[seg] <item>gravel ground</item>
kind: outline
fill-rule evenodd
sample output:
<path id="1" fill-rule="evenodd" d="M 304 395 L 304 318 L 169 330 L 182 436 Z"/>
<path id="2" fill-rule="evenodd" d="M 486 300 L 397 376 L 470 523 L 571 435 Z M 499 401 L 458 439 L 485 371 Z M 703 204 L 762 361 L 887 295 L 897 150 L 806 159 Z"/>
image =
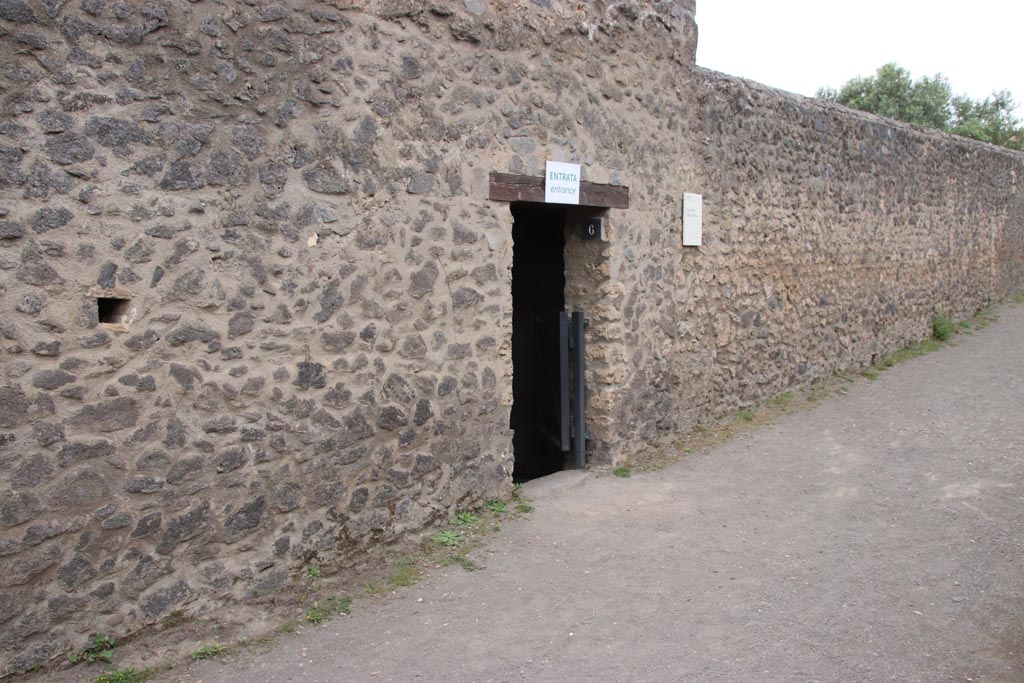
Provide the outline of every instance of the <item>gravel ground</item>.
<path id="1" fill-rule="evenodd" d="M 1003 307 L 1000 321 L 937 352 L 896 366 L 873 381 L 859 379 L 842 395 L 656 472 L 625 478 L 565 473 L 527 486 L 537 510 L 511 523 L 473 556 L 485 570 L 439 569 L 414 586 L 374 604 L 358 604 L 353 614 L 278 640 L 271 651 L 171 672 L 169 680 L 212 683 L 257 683 L 586 681 L 869 682 L 1024 682 L 1024 504 L 1024 440 L 1021 417 L 1024 389 L 1024 307 Z"/>

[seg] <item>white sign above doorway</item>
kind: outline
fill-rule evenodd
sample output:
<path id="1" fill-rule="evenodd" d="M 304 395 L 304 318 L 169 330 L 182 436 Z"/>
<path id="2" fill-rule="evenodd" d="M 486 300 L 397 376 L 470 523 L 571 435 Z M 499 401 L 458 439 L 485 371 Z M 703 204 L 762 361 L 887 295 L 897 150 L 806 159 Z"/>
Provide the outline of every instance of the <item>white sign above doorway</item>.
<path id="1" fill-rule="evenodd" d="M 581 166 L 577 164 L 547 161 L 545 179 L 545 202 L 550 203 L 579 205 L 580 201 L 580 184 Z"/>

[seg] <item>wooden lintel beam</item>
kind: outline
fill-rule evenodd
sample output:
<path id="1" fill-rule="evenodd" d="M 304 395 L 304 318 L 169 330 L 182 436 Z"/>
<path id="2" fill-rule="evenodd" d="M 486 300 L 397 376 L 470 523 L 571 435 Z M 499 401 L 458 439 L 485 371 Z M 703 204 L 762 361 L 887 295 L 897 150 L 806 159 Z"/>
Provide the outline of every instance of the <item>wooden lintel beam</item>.
<path id="1" fill-rule="evenodd" d="M 489 199 L 495 201 L 545 203 L 544 177 L 491 172 L 489 179 Z M 593 207 L 629 209 L 629 187 L 617 186 L 581 181 L 580 186 L 580 205 Z"/>

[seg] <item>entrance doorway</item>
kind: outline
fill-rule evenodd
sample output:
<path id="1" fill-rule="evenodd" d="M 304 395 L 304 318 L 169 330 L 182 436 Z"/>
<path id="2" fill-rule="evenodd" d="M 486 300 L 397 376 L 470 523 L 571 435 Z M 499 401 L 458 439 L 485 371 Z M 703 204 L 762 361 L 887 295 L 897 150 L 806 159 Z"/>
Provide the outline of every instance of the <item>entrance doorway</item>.
<path id="1" fill-rule="evenodd" d="M 492 172 L 489 177 L 489 200 L 508 203 L 513 218 L 512 335 L 513 402 L 510 419 L 514 453 L 513 479 L 520 482 L 570 468 L 583 468 L 588 462 L 611 463 L 609 446 L 614 435 L 611 402 L 605 392 L 614 389 L 607 381 L 608 373 L 592 372 L 590 390 L 586 381 L 586 345 L 593 344 L 595 358 L 616 358 L 621 352 L 621 331 L 610 325 L 594 336 L 587 332 L 587 310 L 594 310 L 601 303 L 610 274 L 606 225 L 592 231 L 593 218 L 607 219 L 609 209 L 629 209 L 629 187 L 580 181 L 579 205 L 546 204 L 545 177 Z M 593 419 L 588 423 L 586 412 L 590 411 Z"/>
<path id="2" fill-rule="evenodd" d="M 513 371 L 513 403 L 510 422 L 514 433 L 514 481 L 524 481 L 554 473 L 568 467 L 582 467 L 585 459 L 584 368 L 583 312 L 565 312 L 565 209 L 548 205 L 513 204 L 513 276 L 512 280 L 513 314 L 512 349 Z"/>

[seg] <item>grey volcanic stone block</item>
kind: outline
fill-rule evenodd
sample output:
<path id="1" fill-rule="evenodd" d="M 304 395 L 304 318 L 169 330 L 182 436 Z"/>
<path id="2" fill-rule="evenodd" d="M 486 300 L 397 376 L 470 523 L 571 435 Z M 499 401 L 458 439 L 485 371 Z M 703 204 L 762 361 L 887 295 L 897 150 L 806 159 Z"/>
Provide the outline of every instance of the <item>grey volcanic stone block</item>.
<path id="1" fill-rule="evenodd" d="M 38 210 L 33 216 L 30 222 L 31 227 L 35 232 L 40 233 L 62 227 L 72 220 L 75 216 L 70 211 L 63 207 L 57 208 L 45 207 Z"/>
<path id="2" fill-rule="evenodd" d="M 35 117 L 42 131 L 48 133 L 61 133 L 74 126 L 74 118 L 66 113 L 53 110 L 44 110 Z"/>
<path id="3" fill-rule="evenodd" d="M 58 465 L 63 468 L 87 460 L 109 456 L 114 453 L 114 447 L 113 443 L 107 440 L 103 440 L 89 444 L 78 442 L 71 442 L 62 447 L 58 454 Z"/>
<path id="4" fill-rule="evenodd" d="M 324 366 L 320 363 L 308 362 L 301 362 L 297 364 L 298 372 L 294 384 L 301 389 L 322 388 L 326 386 L 327 380 L 324 370 Z"/>
<path id="5" fill-rule="evenodd" d="M 433 408 L 431 402 L 426 399 L 420 399 L 416 405 L 414 416 L 414 424 L 418 426 L 422 426 L 434 416 Z"/>
<path id="6" fill-rule="evenodd" d="M 0 499 L 0 527 L 5 528 L 15 526 L 31 519 L 40 511 L 42 505 L 38 497 L 28 492 L 21 491 L 17 492 L 8 491 Z"/>
<path id="7" fill-rule="evenodd" d="M 0 221 L 0 240 L 13 240 L 24 236 L 25 232 L 23 228 L 16 223 L 8 221 Z"/>
<path id="8" fill-rule="evenodd" d="M 158 581 L 172 572 L 172 564 L 165 559 L 156 559 L 148 554 L 143 554 L 137 561 L 135 565 L 124 579 L 121 589 L 122 594 L 129 598 L 136 599 L 142 593 L 154 585 Z"/>
<path id="9" fill-rule="evenodd" d="M 84 555 L 78 554 L 73 557 L 71 561 L 59 568 L 57 572 L 57 577 L 63 587 L 67 590 L 73 590 L 82 584 L 96 576 L 98 572 L 92 562 Z"/>
<path id="10" fill-rule="evenodd" d="M 139 603 L 144 617 L 148 620 L 153 620 L 169 612 L 174 607 L 183 602 L 193 594 L 191 587 L 183 580 L 179 580 L 170 585 L 153 591 L 142 598 Z"/>
<path id="11" fill-rule="evenodd" d="M 484 296 L 477 291 L 468 287 L 460 287 L 454 291 L 452 295 L 453 305 L 457 308 L 469 308 L 483 300 Z"/>
<path id="12" fill-rule="evenodd" d="M 251 125 L 237 126 L 231 129 L 231 138 L 233 143 L 244 155 L 247 160 L 252 161 L 261 157 L 266 149 L 267 145 L 267 137 L 265 133 L 259 126 Z"/>
<path id="13" fill-rule="evenodd" d="M 251 332 L 255 326 L 255 316 L 249 312 L 238 312 L 229 319 L 228 330 L 228 337 L 231 338 L 241 337 Z"/>
<path id="14" fill-rule="evenodd" d="M 33 435 L 37 444 L 44 447 L 59 442 L 64 441 L 65 437 L 64 425 L 44 422 L 38 422 L 33 425 Z"/>
<path id="15" fill-rule="evenodd" d="M 409 182 L 407 186 L 407 191 L 411 194 L 423 194 L 427 195 L 436 194 L 438 187 L 438 179 L 434 174 L 420 172 L 414 175 Z"/>
<path id="16" fill-rule="evenodd" d="M 235 470 L 244 465 L 249 459 L 248 451 L 245 447 L 239 446 L 226 449 L 218 455 L 215 462 L 217 473 L 223 473 Z"/>
<path id="17" fill-rule="evenodd" d="M 17 311 L 31 315 L 36 315 L 46 306 L 46 300 L 39 294 L 33 293 L 29 293 L 24 295 L 15 307 Z"/>
<path id="18" fill-rule="evenodd" d="M 96 139 L 99 144 L 110 149 L 119 156 L 129 156 L 132 152 L 131 143 L 148 143 L 152 138 L 136 123 L 128 120 L 111 117 L 90 117 L 85 124 L 85 131 L 88 136 Z"/>
<path id="19" fill-rule="evenodd" d="M 249 182 L 250 169 L 242 155 L 234 151 L 223 151 L 219 150 L 212 153 L 206 171 L 206 182 L 211 186 L 218 186 L 241 187 Z"/>
<path id="20" fill-rule="evenodd" d="M 76 377 L 69 373 L 59 370 L 46 370 L 35 373 L 32 379 L 32 383 L 35 387 L 49 390 L 53 390 L 75 381 Z"/>
<path id="21" fill-rule="evenodd" d="M 137 494 L 147 494 L 156 492 L 163 488 L 164 482 L 149 476 L 139 475 L 126 480 L 124 489 L 126 493 Z"/>
<path id="22" fill-rule="evenodd" d="M 178 544 L 193 539 L 206 530 L 213 521 L 210 504 L 208 501 L 203 501 L 184 514 L 174 518 L 168 523 L 167 528 L 156 547 L 156 552 L 163 555 L 171 553 Z M 170 475 L 167 480 L 170 482 Z"/>
<path id="23" fill-rule="evenodd" d="M 139 403 L 134 397 L 121 397 L 86 406 L 68 420 L 68 425 L 85 426 L 92 430 L 102 432 L 111 432 L 135 426 L 139 416 Z"/>
<path id="24" fill-rule="evenodd" d="M 43 146 L 43 150 L 51 161 L 62 166 L 86 162 L 92 160 L 95 155 L 95 149 L 86 136 L 75 133 L 63 133 L 48 138 Z"/>
<path id="25" fill-rule="evenodd" d="M 415 298 L 420 298 L 432 292 L 439 276 L 439 270 L 436 264 L 432 261 L 425 264 L 423 268 L 413 272 L 410 278 L 409 294 Z"/>
<path id="26" fill-rule="evenodd" d="M 97 279 L 97 285 L 102 288 L 111 289 L 115 287 L 117 283 L 116 276 L 118 268 L 117 264 L 113 263 L 105 263 L 102 267 L 99 275 Z"/>
<path id="27" fill-rule="evenodd" d="M 260 496 L 242 506 L 225 520 L 225 529 L 230 540 L 235 540 L 257 528 L 262 520 L 262 518 L 268 507 L 266 496 Z"/>
<path id="28" fill-rule="evenodd" d="M 23 24 L 35 23 L 37 19 L 35 14 L 29 5 L 23 0 L 0 0 L 0 18 L 16 23 Z"/>
<path id="29" fill-rule="evenodd" d="M 415 392 L 411 385 L 399 374 L 392 373 L 387 377 L 382 388 L 382 394 L 385 399 L 399 403 L 406 404 L 412 401 L 415 396 Z"/>
<path id="30" fill-rule="evenodd" d="M 21 260 L 21 265 L 18 269 L 16 275 L 17 279 L 27 284 L 42 287 L 61 284 L 65 281 L 58 273 L 45 259 L 37 244 L 30 240 L 22 251 Z"/>
<path id="31" fill-rule="evenodd" d="M 11 428 L 19 426 L 27 420 L 27 415 L 30 404 L 21 387 L 15 384 L 7 384 L 0 387 L 0 427 Z"/>
<path id="32" fill-rule="evenodd" d="M 202 168 L 197 164 L 188 160 L 182 159 L 172 163 L 158 185 L 160 189 L 174 191 L 196 190 L 204 187 L 206 183 Z"/>
<path id="33" fill-rule="evenodd" d="M 191 323 L 176 328 L 166 336 L 167 342 L 172 346 L 179 346 L 197 341 L 207 343 L 219 339 L 221 335 L 212 329 L 200 323 Z M 178 377 L 172 373 L 172 376 Z"/>
<path id="34" fill-rule="evenodd" d="M 302 172 L 302 177 L 307 187 L 312 191 L 325 194 L 348 194 L 352 188 L 351 181 L 344 177 L 329 163 L 323 162 Z"/>
<path id="35" fill-rule="evenodd" d="M 386 430 L 391 431 L 408 424 L 408 419 L 404 412 L 399 408 L 395 406 L 386 406 L 381 409 L 377 419 L 377 426 Z"/>
<path id="36" fill-rule="evenodd" d="M 143 516 L 138 521 L 131 534 L 131 538 L 141 538 L 151 536 L 157 532 L 162 527 L 162 513 L 158 512 L 154 512 Z"/>

